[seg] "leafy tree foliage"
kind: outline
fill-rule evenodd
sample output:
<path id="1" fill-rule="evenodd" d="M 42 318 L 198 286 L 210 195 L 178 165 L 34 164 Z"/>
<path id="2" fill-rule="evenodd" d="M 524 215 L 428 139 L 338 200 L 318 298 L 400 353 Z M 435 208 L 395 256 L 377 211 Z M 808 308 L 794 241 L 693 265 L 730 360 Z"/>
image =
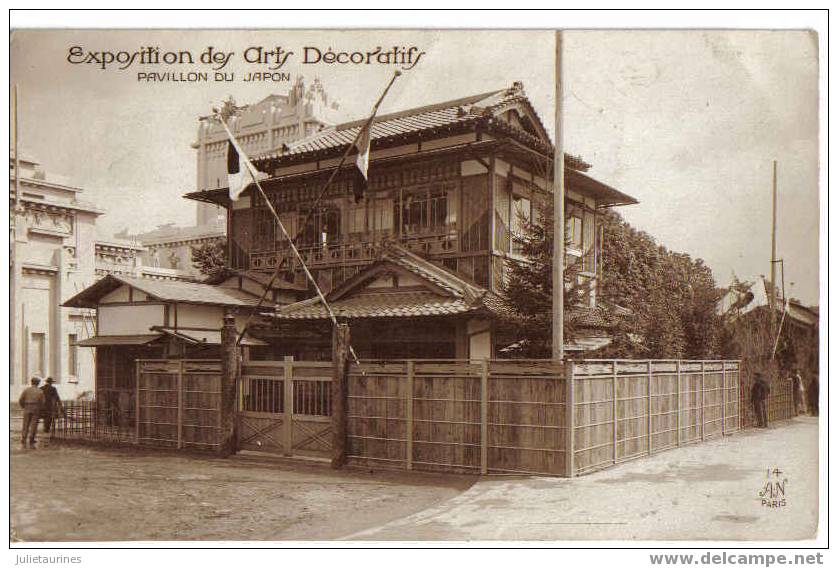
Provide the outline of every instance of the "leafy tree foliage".
<path id="1" fill-rule="evenodd" d="M 217 274 L 225 268 L 226 264 L 226 243 L 220 240 L 216 240 L 200 245 L 191 247 L 192 257 L 193 264 L 199 269 L 201 273 L 207 276 L 212 276 Z"/>
<path id="2" fill-rule="evenodd" d="M 693 259 L 689 254 L 673 252 L 656 243 L 652 236 L 634 228 L 612 210 L 603 215 L 604 236 L 600 296 L 608 303 L 628 308 L 633 314 L 622 321 L 616 333 L 628 334 L 632 341 L 616 341 L 612 348 L 622 351 L 613 355 L 659 358 L 706 358 L 718 356 L 722 331 L 722 321 L 715 310 L 722 293 L 716 288 L 711 269 L 700 259 Z"/>
<path id="3" fill-rule="evenodd" d="M 602 217 L 604 243 L 601 258 L 601 276 L 598 289 L 598 304 L 611 312 L 618 306 L 628 310 L 629 316 L 611 318 L 614 325 L 612 343 L 593 355 L 599 357 L 683 358 L 705 358 L 718 356 L 722 335 L 722 321 L 716 313 L 716 305 L 720 295 L 710 270 L 701 259 L 694 259 L 687 254 L 673 252 L 657 244 L 652 236 L 632 227 L 616 213 L 608 211 Z M 524 340 L 524 356 L 548 356 L 551 333 L 553 227 L 551 206 L 546 203 L 537 223 L 525 224 L 526 230 L 520 241 L 527 263 L 510 263 L 506 291 L 507 298 L 523 319 L 517 334 Z M 583 305 L 587 290 L 577 284 L 578 266 L 570 265 L 565 272 L 565 300 L 566 312 Z M 579 332 L 565 317 L 565 340 L 571 340 Z"/>

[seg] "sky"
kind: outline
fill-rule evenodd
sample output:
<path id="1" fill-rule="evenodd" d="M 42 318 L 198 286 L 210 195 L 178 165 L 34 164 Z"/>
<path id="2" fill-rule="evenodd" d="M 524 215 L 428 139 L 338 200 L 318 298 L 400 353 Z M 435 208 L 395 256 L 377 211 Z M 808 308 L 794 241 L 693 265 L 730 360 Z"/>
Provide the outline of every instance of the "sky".
<path id="1" fill-rule="evenodd" d="M 271 93 L 285 93 L 300 74 L 308 81 L 319 78 L 332 99 L 340 102 L 339 119 L 364 118 L 396 67 L 384 64 L 302 64 L 304 46 L 351 52 L 413 45 L 425 53 L 413 68 L 405 70 L 380 108 L 385 113 L 506 87 L 519 80 L 551 135 L 554 130 L 555 47 L 553 31 L 411 31 L 407 30 L 353 31 L 16 30 L 12 35 L 11 80 L 19 86 L 20 153 L 38 160 L 50 176 L 63 176 L 69 184 L 84 188 L 83 198 L 107 211 L 96 223 L 102 238 L 126 228 L 135 233 L 167 223 L 194 224 L 195 204 L 179 196 L 195 188 L 196 155 L 190 144 L 196 140 L 197 119 L 230 94 L 240 103 L 256 102 Z M 641 203 L 619 209 L 626 219 L 669 248 L 701 258 L 712 268 L 718 285 L 728 285 L 733 274 L 747 280 L 770 272 L 772 159 L 778 162 L 778 257 L 784 259 L 787 293 L 809 304 L 817 304 L 819 288 L 818 89 L 817 37 L 804 31 L 602 31 L 563 32 L 564 149 L 594 165 L 588 174 L 637 198 Z M 106 67 L 91 63 L 70 64 L 68 56 L 73 45 L 86 52 L 134 52 L 144 46 L 159 46 L 162 51 L 191 51 L 196 65 Z M 137 80 L 137 71 L 209 71 L 197 58 L 208 47 L 234 53 L 223 71 L 236 73 L 236 82 L 145 82 Z M 295 52 L 281 69 L 291 74 L 292 82 L 247 83 L 241 80 L 248 71 L 264 71 L 267 66 L 243 62 L 244 50 L 260 46 Z"/>

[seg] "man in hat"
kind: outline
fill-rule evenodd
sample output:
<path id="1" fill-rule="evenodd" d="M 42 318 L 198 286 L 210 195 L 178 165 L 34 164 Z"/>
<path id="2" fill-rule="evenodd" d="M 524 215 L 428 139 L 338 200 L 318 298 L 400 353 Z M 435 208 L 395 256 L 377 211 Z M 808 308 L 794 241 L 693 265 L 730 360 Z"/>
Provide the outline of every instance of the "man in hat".
<path id="1" fill-rule="evenodd" d="M 42 413 L 43 421 L 43 432 L 51 437 L 53 425 L 56 417 L 63 412 L 60 396 L 57 390 L 53 385 L 55 381 L 52 377 L 48 377 L 45 384 L 41 389 L 44 395 L 44 401 Z"/>
<path id="2" fill-rule="evenodd" d="M 27 438 L 29 441 L 29 447 L 34 449 L 36 441 L 37 427 L 44 400 L 44 394 L 42 390 L 38 388 L 40 381 L 40 377 L 32 377 L 30 381 L 30 386 L 23 390 L 19 399 L 19 403 L 23 410 L 23 423 L 21 443 L 24 448 L 27 446 Z"/>
<path id="3" fill-rule="evenodd" d="M 758 427 L 763 428 L 768 428 L 768 419 L 766 409 L 766 401 L 770 393 L 770 386 L 764 378 L 761 372 L 756 372 L 754 376 L 754 382 L 751 389 L 751 399 L 756 417 Z"/>

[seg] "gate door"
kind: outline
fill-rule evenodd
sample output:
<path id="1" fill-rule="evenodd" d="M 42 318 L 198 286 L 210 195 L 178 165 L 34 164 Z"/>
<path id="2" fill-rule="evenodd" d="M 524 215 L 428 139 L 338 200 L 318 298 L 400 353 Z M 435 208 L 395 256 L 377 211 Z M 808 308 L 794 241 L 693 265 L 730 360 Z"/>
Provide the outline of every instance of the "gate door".
<path id="1" fill-rule="evenodd" d="M 327 458 L 331 456 L 331 375 L 332 364 L 328 362 L 302 362 L 287 358 L 283 361 L 244 361 L 239 392 L 239 443 L 241 449 L 288 455 L 302 455 Z"/>

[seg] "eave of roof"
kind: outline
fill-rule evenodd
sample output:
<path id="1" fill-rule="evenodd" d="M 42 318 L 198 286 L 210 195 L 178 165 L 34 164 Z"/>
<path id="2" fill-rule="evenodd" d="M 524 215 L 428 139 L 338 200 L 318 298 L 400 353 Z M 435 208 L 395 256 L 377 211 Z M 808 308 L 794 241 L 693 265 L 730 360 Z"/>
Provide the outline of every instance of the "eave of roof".
<path id="1" fill-rule="evenodd" d="M 156 300 L 181 303 L 233 307 L 255 307 L 259 300 L 256 296 L 240 290 L 177 280 L 160 280 L 109 274 L 62 304 L 67 307 L 97 308 L 102 297 L 123 285 L 127 285 L 143 292 Z M 266 300 L 264 304 L 273 305 Z"/>
<path id="2" fill-rule="evenodd" d="M 565 178 L 568 186 L 575 186 L 576 189 L 592 194 L 601 206 L 607 207 L 623 205 L 632 205 L 640 202 L 636 199 L 626 194 L 581 172 L 566 168 L 565 171 Z"/>

